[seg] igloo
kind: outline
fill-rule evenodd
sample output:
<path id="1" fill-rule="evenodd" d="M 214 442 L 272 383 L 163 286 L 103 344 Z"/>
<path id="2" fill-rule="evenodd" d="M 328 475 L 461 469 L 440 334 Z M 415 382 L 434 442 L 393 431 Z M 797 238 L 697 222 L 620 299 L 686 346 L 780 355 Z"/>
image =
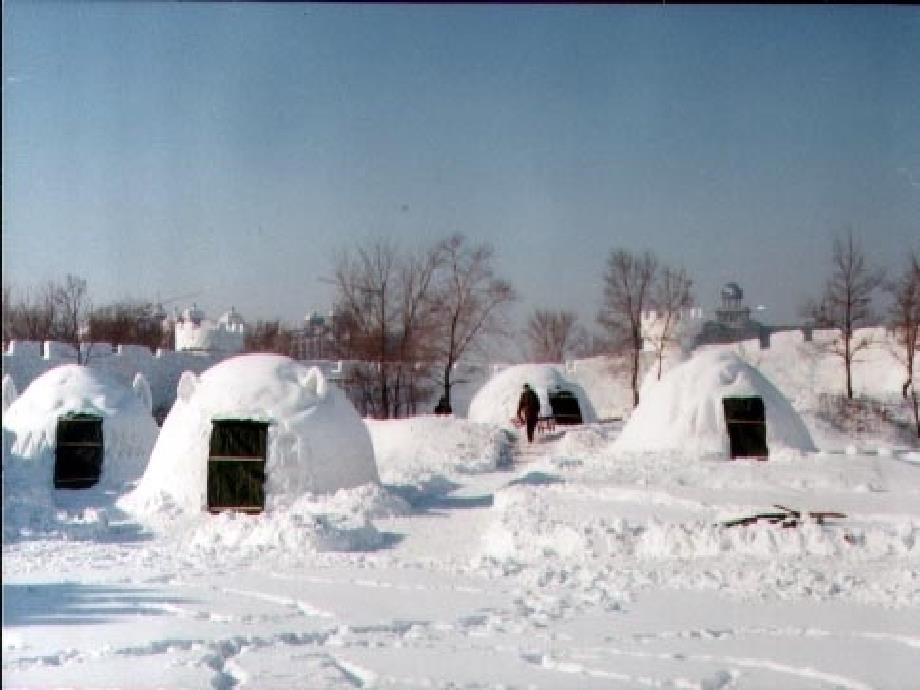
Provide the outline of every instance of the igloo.
<path id="1" fill-rule="evenodd" d="M 179 380 L 176 402 L 166 417 L 147 469 L 135 492 L 126 498 L 123 506 L 135 512 L 152 512 L 167 507 L 189 512 L 232 510 L 257 513 L 273 507 L 280 500 L 293 499 L 307 492 L 323 493 L 379 481 L 370 435 L 356 411 L 339 390 L 328 383 L 317 368 L 308 368 L 285 356 L 253 354 L 230 358 L 197 375 L 186 371 Z"/>
<path id="2" fill-rule="evenodd" d="M 474 396 L 469 407 L 468 418 L 472 421 L 506 425 L 515 417 L 520 396 L 525 382 L 535 390 L 541 402 L 540 418 L 554 417 L 557 423 L 589 423 L 597 421 L 596 411 L 581 386 L 565 378 L 559 366 L 548 364 L 524 364 L 511 366 L 495 374 Z"/>
<path id="3" fill-rule="evenodd" d="M 667 372 L 660 381 L 647 383 L 642 389 L 642 397 L 613 446 L 615 450 L 634 452 L 674 451 L 692 455 L 716 455 L 724 458 L 753 457 L 764 459 L 772 452 L 784 450 L 815 452 L 814 443 L 802 420 L 782 393 L 760 372 L 731 352 L 714 349 L 701 352 Z"/>
<path id="4" fill-rule="evenodd" d="M 141 374 L 136 375 L 133 387 L 128 387 L 99 372 L 83 366 L 68 364 L 51 369 L 36 379 L 16 398 L 14 386 L 4 384 L 4 402 L 3 429 L 11 440 L 9 449 L 4 448 L 4 467 L 8 480 L 36 487 L 73 490 L 82 489 L 120 490 L 142 476 L 159 431 L 151 414 L 149 385 Z"/>

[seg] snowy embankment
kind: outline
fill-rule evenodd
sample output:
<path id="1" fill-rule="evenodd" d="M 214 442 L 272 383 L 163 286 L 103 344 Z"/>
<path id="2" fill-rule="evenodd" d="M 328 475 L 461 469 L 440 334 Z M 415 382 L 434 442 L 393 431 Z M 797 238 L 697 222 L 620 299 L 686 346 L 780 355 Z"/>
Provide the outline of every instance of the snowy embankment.
<path id="1" fill-rule="evenodd" d="M 408 419 L 383 421 L 369 420 L 365 422 L 371 435 L 381 480 L 386 485 L 403 486 L 420 491 L 434 489 L 438 484 L 446 485 L 452 475 L 466 475 L 493 471 L 511 464 L 513 434 L 496 425 L 469 421 L 452 417 L 422 416 Z"/>
<path id="2" fill-rule="evenodd" d="M 759 462 L 692 459 L 674 454 L 630 454 L 609 450 L 590 456 L 578 451 L 586 445 L 575 436 L 495 495 L 495 519 L 483 539 L 483 561 L 506 573 L 529 572 L 539 580 L 553 573 L 581 579 L 609 596 L 656 587 L 716 591 L 739 598 L 798 599 L 839 599 L 892 606 L 920 606 L 920 493 L 916 467 L 893 457 L 818 454 Z M 807 519 L 793 529 L 761 522 L 748 526 L 725 527 L 724 522 L 766 511 L 775 511 L 778 504 L 804 511 L 843 511 L 848 517 L 821 523 Z M 596 430 L 586 429 L 578 432 L 590 445 L 596 442 Z"/>

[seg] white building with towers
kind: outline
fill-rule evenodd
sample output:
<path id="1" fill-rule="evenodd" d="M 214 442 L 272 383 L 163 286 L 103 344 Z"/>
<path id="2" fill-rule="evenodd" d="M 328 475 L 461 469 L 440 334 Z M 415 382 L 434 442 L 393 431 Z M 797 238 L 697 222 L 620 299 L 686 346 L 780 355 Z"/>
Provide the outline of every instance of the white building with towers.
<path id="1" fill-rule="evenodd" d="M 174 326 L 176 351 L 196 351 L 212 353 L 238 353 L 244 350 L 246 328 L 245 323 L 240 314 L 232 307 L 215 321 L 207 318 L 203 310 L 194 304 L 176 316 Z"/>

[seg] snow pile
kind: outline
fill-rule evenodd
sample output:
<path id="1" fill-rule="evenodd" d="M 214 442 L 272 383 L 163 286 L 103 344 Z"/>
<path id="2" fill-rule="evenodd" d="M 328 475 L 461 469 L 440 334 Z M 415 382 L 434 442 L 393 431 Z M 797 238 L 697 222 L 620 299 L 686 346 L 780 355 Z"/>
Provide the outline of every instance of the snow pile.
<path id="1" fill-rule="evenodd" d="M 308 493 L 292 498 L 274 496 L 264 513 L 247 515 L 229 511 L 209 516 L 207 520 L 159 514 L 161 529 L 171 531 L 178 551 L 190 557 L 224 557 L 231 551 L 235 558 L 247 558 L 274 552 L 294 555 L 328 552 L 374 551 L 386 545 L 389 537 L 372 523 L 375 518 L 401 516 L 410 512 L 408 505 L 401 499 L 378 485 L 369 483 L 357 487 L 320 495 Z"/>
<path id="2" fill-rule="evenodd" d="M 623 423 L 618 421 L 583 425 L 567 429 L 564 435 L 555 446 L 553 457 L 554 464 L 570 465 L 573 463 L 584 464 L 586 460 L 592 463 L 596 461 L 605 464 L 609 462 L 606 452 L 614 439 L 619 435 Z"/>
<path id="3" fill-rule="evenodd" d="M 466 474 L 492 471 L 509 463 L 511 439 L 506 431 L 497 426 L 447 417 L 426 416 L 407 419 L 382 421 L 365 420 L 370 432 L 382 480 L 386 483 L 400 483 L 428 473 L 457 473 Z"/>
<path id="4" fill-rule="evenodd" d="M 276 499 L 293 500 L 307 493 L 325 493 L 379 481 L 370 438 L 364 424 L 344 395 L 327 381 L 318 369 L 305 367 L 288 358 L 274 355 L 247 355 L 230 358 L 203 373 L 200 377 L 186 371 L 179 383 L 177 401 L 165 421 L 147 470 L 135 492 L 124 498 L 124 508 L 144 514 L 182 512 L 201 513 L 206 506 L 208 454 L 213 420 L 248 420 L 268 422 L 265 492 L 267 511 L 281 508 Z"/>
<path id="5" fill-rule="evenodd" d="M 468 418 L 472 421 L 504 425 L 508 425 L 510 420 L 515 417 L 524 383 L 529 384 L 537 394 L 541 402 L 540 416 L 548 416 L 552 414 L 549 398 L 550 393 L 559 389 L 567 390 L 577 398 L 584 423 L 591 423 L 597 420 L 595 409 L 580 385 L 565 377 L 560 366 L 548 364 L 523 364 L 506 368 L 491 378 L 474 397 L 470 404 Z"/>
<path id="6" fill-rule="evenodd" d="M 474 568 L 491 575 L 516 575 L 527 590 L 543 590 L 550 584 L 572 591 L 572 601 L 615 606 L 625 592 L 637 592 L 649 587 L 720 591 L 739 597 L 764 597 L 787 600 L 843 598 L 866 603 L 905 606 L 920 605 L 920 591 L 915 584 L 920 555 L 920 523 L 912 512 L 917 495 L 908 469 L 889 459 L 890 482 L 881 482 L 872 492 L 859 493 L 860 477 L 878 470 L 869 458 L 824 457 L 805 472 L 805 482 L 796 488 L 782 478 L 791 478 L 798 463 L 684 463 L 682 472 L 673 469 L 670 457 L 644 453 L 621 463 L 623 473 L 612 480 L 598 478 L 599 462 L 559 463 L 548 457 L 495 493 L 491 524 L 481 531 L 480 549 L 473 561 Z M 794 529 L 762 521 L 748 526 L 724 526 L 724 522 L 775 508 L 772 503 L 797 503 L 806 511 L 832 507 L 850 516 L 821 523 L 807 517 Z M 710 481 L 726 473 L 736 475 L 731 482 Z M 626 466 L 641 466 L 631 482 Z"/>
<path id="7" fill-rule="evenodd" d="M 767 443 L 770 454 L 786 451 L 813 452 L 815 448 L 809 433 L 799 416 L 779 390 L 755 369 L 730 352 L 715 349 L 701 352 L 669 372 L 660 381 L 644 386 L 644 395 L 612 448 L 616 451 L 643 452 L 675 451 L 688 455 L 716 455 L 727 457 L 730 451 L 722 400 L 727 397 L 760 396 L 764 403 L 767 428 Z"/>

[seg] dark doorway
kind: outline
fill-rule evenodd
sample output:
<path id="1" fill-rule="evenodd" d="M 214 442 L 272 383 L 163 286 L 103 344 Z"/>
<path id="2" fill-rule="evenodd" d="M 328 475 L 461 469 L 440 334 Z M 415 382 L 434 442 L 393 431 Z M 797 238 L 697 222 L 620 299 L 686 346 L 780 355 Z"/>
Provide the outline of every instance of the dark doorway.
<path id="1" fill-rule="evenodd" d="M 578 401 L 573 393 L 564 389 L 558 389 L 554 391 L 548 391 L 549 400 L 553 415 L 556 423 L 562 425 L 574 425 L 583 423 L 582 415 Z"/>
<path id="2" fill-rule="evenodd" d="M 85 489 L 96 485 L 101 477 L 104 451 L 102 419 L 98 416 L 81 414 L 73 414 L 58 419 L 56 431 L 55 463 L 54 472 L 54 488 L 59 489 Z"/>
<path id="3" fill-rule="evenodd" d="M 749 458 L 766 459 L 768 455 L 766 435 L 765 407 L 761 397 L 737 397 L 735 398 L 723 398 L 723 405 L 726 423 L 730 444 L 730 455 L 731 459 L 740 458 Z"/>
<path id="4" fill-rule="evenodd" d="M 265 502 L 264 489 L 268 423 L 244 420 L 222 420 L 212 422 L 208 463 L 207 506 L 209 511 L 234 510 L 255 513 L 263 511 Z"/>

